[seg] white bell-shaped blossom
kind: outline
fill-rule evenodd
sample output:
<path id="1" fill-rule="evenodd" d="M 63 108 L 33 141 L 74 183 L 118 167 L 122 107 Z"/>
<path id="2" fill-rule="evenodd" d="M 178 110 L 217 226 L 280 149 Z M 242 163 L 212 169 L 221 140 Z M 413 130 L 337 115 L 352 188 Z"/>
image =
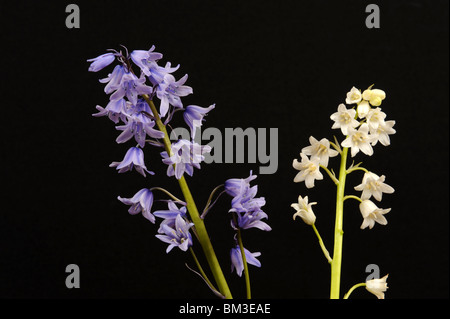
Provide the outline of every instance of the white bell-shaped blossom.
<path id="1" fill-rule="evenodd" d="M 395 120 L 390 120 L 392 121 L 387 121 L 379 125 L 377 129 L 375 130 L 370 129 L 370 133 L 374 138 L 372 142 L 373 146 L 377 144 L 378 140 L 383 146 L 387 146 L 390 145 L 390 140 L 389 135 L 396 134 L 396 130 L 392 128 L 395 124 Z"/>
<path id="2" fill-rule="evenodd" d="M 297 216 L 301 217 L 304 222 L 309 225 L 313 225 L 315 223 L 316 217 L 312 209 L 312 205 L 318 204 L 316 202 L 308 203 L 308 195 L 303 198 L 299 195 L 298 199 L 298 203 L 295 203 L 291 204 L 291 208 L 292 206 L 296 211 L 296 212 L 293 216 L 294 221 Z"/>
<path id="3" fill-rule="evenodd" d="M 336 157 L 339 153 L 335 150 L 331 149 L 329 139 L 323 138 L 319 141 L 312 136 L 310 136 L 309 140 L 311 145 L 303 148 L 301 152 L 312 157 L 316 157 L 319 158 L 319 164 L 328 167 L 329 157 Z"/>
<path id="4" fill-rule="evenodd" d="M 347 93 L 346 98 L 346 103 L 348 104 L 352 104 L 359 103 L 362 99 L 362 95 L 360 90 L 353 86 L 351 90 Z"/>
<path id="5" fill-rule="evenodd" d="M 345 105 L 341 103 L 338 107 L 338 111 L 332 114 L 330 117 L 335 122 L 332 127 L 334 129 L 340 128 L 342 132 L 344 135 L 348 135 L 348 131 L 353 128 L 356 128 L 359 124 L 359 122 L 355 119 L 356 113 L 357 112 L 353 109 L 347 109 Z"/>
<path id="6" fill-rule="evenodd" d="M 362 191 L 361 199 L 364 200 L 370 199 L 371 195 L 378 201 L 382 201 L 382 193 L 392 194 L 395 190 L 392 187 L 384 183 L 385 177 L 383 174 L 381 177 L 371 172 L 368 172 L 364 174 L 363 180 L 361 184 L 353 188 L 358 191 Z"/>
<path id="7" fill-rule="evenodd" d="M 353 157 L 360 151 L 369 156 L 373 155 L 373 149 L 371 143 L 374 137 L 369 135 L 369 127 L 367 123 L 365 123 L 360 126 L 358 130 L 354 129 L 349 130 L 347 138 L 340 144 L 344 147 L 351 148 L 351 156 Z"/>
<path id="8" fill-rule="evenodd" d="M 369 292 L 373 294 L 379 299 L 384 299 L 384 293 L 388 288 L 387 283 L 387 279 L 388 275 L 378 279 L 373 279 L 366 281 L 366 288 Z"/>
<path id="9" fill-rule="evenodd" d="M 372 201 L 368 200 L 364 200 L 360 203 L 359 208 L 364 220 L 360 228 L 364 229 L 368 227 L 371 229 L 373 228 L 376 222 L 382 225 L 386 225 L 388 223 L 386 219 L 383 215 L 388 213 L 391 209 L 390 208 L 386 209 L 382 209 L 377 207 Z"/>
<path id="10" fill-rule="evenodd" d="M 323 176 L 320 170 L 319 158 L 315 157 L 309 159 L 305 154 L 301 153 L 300 155 L 303 161 L 299 162 L 295 158 L 293 161 L 293 168 L 301 171 L 295 176 L 294 181 L 296 183 L 304 181 L 307 188 L 311 188 L 314 187 L 314 183 L 315 179 L 322 180 Z"/>

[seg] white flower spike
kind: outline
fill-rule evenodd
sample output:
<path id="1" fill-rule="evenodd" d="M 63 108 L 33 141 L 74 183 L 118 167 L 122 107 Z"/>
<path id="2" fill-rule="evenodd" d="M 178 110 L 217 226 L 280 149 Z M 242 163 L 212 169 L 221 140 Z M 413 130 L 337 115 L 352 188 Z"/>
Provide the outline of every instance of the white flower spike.
<path id="1" fill-rule="evenodd" d="M 384 293 L 388 288 L 387 283 L 387 279 L 388 275 L 385 276 L 379 279 L 374 279 L 366 281 L 366 288 L 369 292 L 373 294 L 379 299 L 384 299 Z"/>
<path id="2" fill-rule="evenodd" d="M 368 200 L 363 200 L 360 204 L 360 211 L 364 219 L 362 224 L 360 228 L 364 229 L 368 227 L 371 229 L 373 228 L 376 222 L 382 225 L 386 225 L 388 223 L 386 219 L 383 215 L 388 213 L 391 209 L 390 208 L 386 209 L 381 209 L 376 206 L 372 201 Z"/>
<path id="3" fill-rule="evenodd" d="M 301 171 L 295 176 L 294 181 L 296 183 L 304 181 L 307 188 L 311 188 L 314 187 L 314 179 L 322 180 L 323 176 L 320 171 L 319 160 L 316 156 L 310 160 L 305 154 L 301 153 L 300 155 L 303 161 L 299 162 L 295 158 L 293 161 L 293 168 Z"/>
<path id="4" fill-rule="evenodd" d="M 297 216 L 301 217 L 304 222 L 309 225 L 313 225 L 315 223 L 316 217 L 313 211 L 311 206 L 316 204 L 318 203 L 314 202 L 308 204 L 308 195 L 303 198 L 299 195 L 298 199 L 298 203 L 295 203 L 291 204 L 291 208 L 292 206 L 296 211 L 296 212 L 293 216 L 294 221 Z"/>
<path id="5" fill-rule="evenodd" d="M 381 177 L 371 172 L 369 172 L 364 174 L 363 180 L 361 184 L 353 188 L 358 191 L 362 191 L 361 199 L 364 200 L 370 199 L 371 195 L 378 201 L 382 201 L 382 193 L 390 194 L 396 191 L 392 187 L 384 183 L 385 177 L 383 174 Z"/>
<path id="6" fill-rule="evenodd" d="M 319 158 L 319 164 L 328 167 L 329 157 L 334 157 L 339 154 L 336 150 L 330 149 L 330 143 L 328 139 L 324 138 L 319 141 L 312 136 L 310 136 L 309 140 L 311 145 L 303 148 L 301 152 L 312 157 L 316 157 Z"/>

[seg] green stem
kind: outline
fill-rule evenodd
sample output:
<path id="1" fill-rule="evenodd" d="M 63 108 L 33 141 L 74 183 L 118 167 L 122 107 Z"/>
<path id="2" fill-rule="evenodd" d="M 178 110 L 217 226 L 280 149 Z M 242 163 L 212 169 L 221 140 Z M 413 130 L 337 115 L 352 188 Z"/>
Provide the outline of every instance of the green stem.
<path id="1" fill-rule="evenodd" d="M 173 199 L 174 200 L 178 202 L 184 203 L 183 202 L 183 201 L 179 199 L 172 194 L 168 191 L 163 188 L 159 187 L 153 187 L 149 190 L 153 191 L 154 190 L 158 190 L 163 192 Z"/>
<path id="2" fill-rule="evenodd" d="M 181 177 L 178 182 L 185 199 L 186 204 L 191 219 L 194 224 L 197 235 L 212 273 L 219 289 L 222 295 L 224 295 L 226 299 L 231 299 L 232 297 L 231 293 L 219 263 L 208 234 L 203 220 L 201 219 L 197 208 L 184 176 Z M 170 139 L 165 125 L 162 123 L 155 105 L 148 95 L 143 94 L 143 97 L 148 104 L 152 112 L 159 130 L 164 133 L 163 143 L 169 156 L 173 156 Z"/>
<path id="3" fill-rule="evenodd" d="M 238 242 L 240 249 L 242 257 L 244 267 L 244 271 L 246 286 L 246 291 L 247 299 L 251 299 L 251 290 L 249 273 L 248 269 L 248 265 L 246 259 L 244 248 L 242 240 L 241 230 L 239 228 L 237 231 L 237 236 Z"/>
<path id="4" fill-rule="evenodd" d="M 325 256 L 325 257 L 330 264 L 332 261 L 332 260 L 328 251 L 325 246 L 321 237 L 315 225 L 316 224 L 312 224 L 313 229 L 315 233 L 318 238 L 320 246 Z"/>
<path id="5" fill-rule="evenodd" d="M 209 279 L 201 266 L 195 253 L 191 246 L 189 249 L 193 257 L 198 269 L 200 272 L 203 278 L 211 288 L 211 289 L 217 290 L 213 285 Z"/>
<path id="6" fill-rule="evenodd" d="M 363 287 L 366 286 L 366 283 L 360 283 L 358 284 L 357 284 L 350 288 L 350 290 L 344 295 L 343 299 L 348 299 L 350 295 L 355 289 L 359 287 Z"/>
<path id="7" fill-rule="evenodd" d="M 354 195 L 345 195 L 343 199 L 344 201 L 348 199 L 354 199 L 360 202 L 362 202 L 361 198 L 358 197 Z"/>
<path id="8" fill-rule="evenodd" d="M 334 245 L 333 256 L 331 264 L 331 276 L 330 299 L 339 299 L 340 287 L 341 266 L 342 262 L 343 231 L 343 210 L 346 175 L 346 165 L 348 150 L 348 148 L 343 148 L 341 155 L 341 162 L 339 176 L 339 182 L 337 186 L 336 209 L 335 229 L 334 240 Z"/>
<path id="9" fill-rule="evenodd" d="M 339 181 L 338 181 L 333 173 L 326 167 L 322 165 L 320 165 L 321 168 L 326 171 L 326 172 L 335 184 L 338 185 Z"/>

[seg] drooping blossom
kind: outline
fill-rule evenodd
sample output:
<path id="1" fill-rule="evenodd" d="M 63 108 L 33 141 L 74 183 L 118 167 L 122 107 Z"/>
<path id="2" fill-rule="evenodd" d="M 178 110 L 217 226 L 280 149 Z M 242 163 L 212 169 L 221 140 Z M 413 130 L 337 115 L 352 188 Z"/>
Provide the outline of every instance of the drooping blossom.
<path id="1" fill-rule="evenodd" d="M 96 57 L 97 58 L 88 59 L 87 62 L 92 62 L 89 67 L 88 71 L 93 72 L 97 72 L 101 70 L 111 64 L 115 59 L 115 54 L 111 52 L 110 53 L 106 53 Z"/>
<path id="2" fill-rule="evenodd" d="M 311 145 L 303 148 L 301 152 L 312 157 L 317 157 L 319 160 L 319 164 L 328 167 L 329 158 L 337 156 L 339 153 L 335 150 L 331 149 L 329 139 L 323 138 L 319 141 L 312 136 L 310 136 L 309 140 Z"/>
<path id="3" fill-rule="evenodd" d="M 181 139 L 177 142 L 171 145 L 172 156 L 169 156 L 166 151 L 160 153 L 163 158 L 163 162 L 168 165 L 167 172 L 167 176 L 175 176 L 178 180 L 185 172 L 192 177 L 194 168 L 200 169 L 200 163 L 205 159 L 203 154 L 211 152 L 211 147 L 207 145 L 203 146 L 198 144 L 199 143 L 189 141 L 184 139 Z"/>
<path id="4" fill-rule="evenodd" d="M 212 104 L 212 105 L 206 108 L 201 107 L 199 106 L 191 105 L 187 106 L 184 112 L 183 111 L 183 116 L 186 123 L 190 128 L 191 132 L 191 139 L 194 139 L 195 137 L 196 132 L 196 128 L 201 127 L 204 116 L 215 107 L 215 104 Z"/>
<path id="5" fill-rule="evenodd" d="M 303 198 L 300 194 L 298 198 L 298 203 L 295 203 L 291 204 L 291 208 L 292 206 L 296 211 L 296 212 L 293 216 L 294 221 L 297 216 L 299 216 L 306 224 L 310 225 L 312 225 L 315 223 L 316 217 L 312 209 L 312 205 L 318 204 L 315 202 L 308 203 L 308 195 Z"/>
<path id="6" fill-rule="evenodd" d="M 381 177 L 371 172 L 364 173 L 363 179 L 361 184 L 360 184 L 353 188 L 358 191 L 362 191 L 361 198 L 363 200 L 370 199 L 371 195 L 378 201 L 382 201 L 382 193 L 390 194 L 394 192 L 394 188 L 384 183 L 385 177 L 383 174 Z"/>
<path id="7" fill-rule="evenodd" d="M 124 158 L 121 162 L 113 162 L 108 166 L 112 167 L 116 167 L 119 173 L 123 173 L 131 170 L 134 168 L 139 173 L 145 177 L 146 176 L 145 172 L 150 173 L 148 174 L 154 175 L 154 172 L 148 170 L 145 165 L 144 160 L 144 154 L 141 148 L 135 147 L 131 147 L 127 152 Z"/>
<path id="8" fill-rule="evenodd" d="M 175 247 L 177 247 L 183 251 L 185 251 L 193 245 L 192 237 L 189 231 L 194 224 L 186 221 L 181 215 L 176 215 L 174 227 L 169 227 L 167 224 L 161 225 L 162 234 L 154 235 L 159 239 L 164 242 L 169 244 L 165 252 L 168 253 Z"/>
<path id="9" fill-rule="evenodd" d="M 364 200 L 359 204 L 360 211 L 364 220 L 360 228 L 364 229 L 368 227 L 371 229 L 375 226 L 375 222 L 385 226 L 388 223 L 386 219 L 383 215 L 388 213 L 391 209 L 390 208 L 386 209 L 382 209 L 377 207 L 372 201 L 368 200 Z"/>
<path id="10" fill-rule="evenodd" d="M 366 288 L 369 292 L 373 294 L 379 299 L 383 299 L 385 298 L 384 291 L 385 293 L 388 288 L 387 283 L 388 274 L 383 277 L 378 279 L 373 279 L 366 281 Z"/>
<path id="11" fill-rule="evenodd" d="M 310 188 L 314 187 L 314 182 L 317 178 L 317 180 L 322 180 L 323 176 L 320 170 L 319 158 L 315 157 L 309 159 L 304 153 L 300 153 L 301 159 L 302 159 L 300 163 L 297 159 L 293 159 L 293 167 L 300 171 L 295 177 L 294 180 L 296 183 L 305 181 L 306 188 Z"/>
<path id="12" fill-rule="evenodd" d="M 151 189 L 143 188 L 136 193 L 132 198 L 123 198 L 119 196 L 118 199 L 123 203 L 130 206 L 128 212 L 133 215 L 135 215 L 141 212 L 143 216 L 151 222 L 155 224 L 155 217 L 152 215 L 151 210 L 154 198 Z"/>
<path id="13" fill-rule="evenodd" d="M 237 247 L 231 249 L 230 253 L 231 261 L 231 271 L 232 273 L 235 268 L 236 270 L 237 275 L 241 277 L 244 269 L 242 254 L 239 246 L 235 246 Z M 244 252 L 247 264 L 249 264 L 253 265 L 257 267 L 261 267 L 261 265 L 260 261 L 255 258 L 258 257 L 262 254 L 259 252 L 251 253 L 250 251 L 245 248 L 244 247 Z"/>
<path id="14" fill-rule="evenodd" d="M 347 93 L 346 98 L 346 103 L 349 104 L 355 104 L 360 102 L 362 98 L 362 94 L 361 94 L 360 90 L 355 87 L 351 87 L 353 88 Z"/>

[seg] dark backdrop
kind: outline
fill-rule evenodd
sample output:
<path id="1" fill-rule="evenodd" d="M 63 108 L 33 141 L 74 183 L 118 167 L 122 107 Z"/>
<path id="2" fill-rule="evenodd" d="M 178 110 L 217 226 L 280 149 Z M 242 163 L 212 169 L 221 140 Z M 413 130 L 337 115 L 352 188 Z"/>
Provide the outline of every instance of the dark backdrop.
<path id="1" fill-rule="evenodd" d="M 114 141 L 118 133 L 111 121 L 91 117 L 97 104 L 105 106 L 108 99 L 97 79 L 107 75 L 88 73 L 86 60 L 122 44 L 131 49 L 148 49 L 154 43 L 166 61 L 181 65 L 177 78 L 187 73 L 195 94 L 184 99 L 185 103 L 206 106 L 216 102 L 216 107 L 207 118 L 205 127 L 218 127 L 223 133 L 226 127 L 279 128 L 277 174 L 258 176 L 259 195 L 267 199 L 266 209 L 273 232 L 250 230 L 244 233 L 245 245 L 252 251 L 261 251 L 261 268 L 250 267 L 254 298 L 327 298 L 329 293 L 329 267 L 322 255 L 312 229 L 299 220 L 292 222 L 292 204 L 300 193 L 319 203 L 315 208 L 318 227 L 328 248 L 332 250 L 334 219 L 334 185 L 327 179 L 317 182 L 313 190 L 292 182 L 296 172 L 291 165 L 310 136 L 330 138 L 339 131 L 332 130 L 330 117 L 352 85 L 363 89 L 374 83 L 388 93 L 381 107 L 396 124 L 391 146 L 376 145 L 373 157 L 357 155 L 368 169 L 387 176 L 387 182 L 397 190 L 394 194 L 384 196 L 380 207 L 391 207 L 387 226 L 376 225 L 372 230 L 359 230 L 362 220 L 356 203 L 346 203 L 342 292 L 366 278 L 365 266 L 377 263 L 383 275 L 389 273 L 387 298 L 448 298 L 448 1 L 404 1 L 376 2 L 381 8 L 381 29 L 369 29 L 365 27 L 366 1 L 175 1 L 76 2 L 81 9 L 81 28 L 68 30 L 65 25 L 67 1 L 30 3 L 15 1 L 13 5 L 1 4 L 2 42 L 2 71 L 1 180 L 3 185 L 0 221 L 0 297 L 8 298 L 213 298 L 207 287 L 184 264 L 194 265 L 190 256 L 177 249 L 166 255 L 166 245 L 154 237 L 157 227 L 140 216 L 130 216 L 117 196 L 129 197 L 144 186 L 164 186 L 180 195 L 175 180 L 166 177 L 157 152 L 153 150 L 146 157 L 148 167 L 159 174 L 145 179 L 135 173 L 117 174 L 108 164 L 120 159 L 131 144 L 117 145 Z M 245 297 L 244 281 L 230 272 L 229 250 L 233 242 L 227 211 L 231 200 L 223 196 L 207 219 L 207 226 L 223 269 L 235 296 Z M 206 164 L 188 180 L 199 207 L 207 200 L 210 190 L 232 177 L 247 177 L 251 169 L 257 174 L 260 164 Z M 81 269 L 81 289 L 67 289 L 65 267 L 74 262 Z M 360 182 L 361 173 L 356 173 L 349 179 L 347 191 Z M 375 298 L 361 289 L 354 292 L 353 298 Z M 329 161 L 337 171 L 338 160 Z"/>

